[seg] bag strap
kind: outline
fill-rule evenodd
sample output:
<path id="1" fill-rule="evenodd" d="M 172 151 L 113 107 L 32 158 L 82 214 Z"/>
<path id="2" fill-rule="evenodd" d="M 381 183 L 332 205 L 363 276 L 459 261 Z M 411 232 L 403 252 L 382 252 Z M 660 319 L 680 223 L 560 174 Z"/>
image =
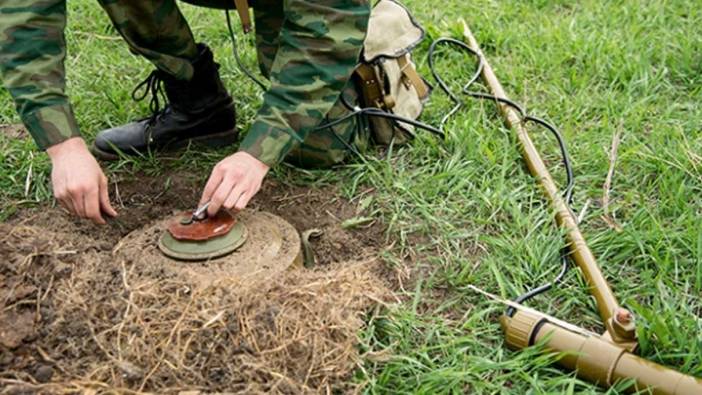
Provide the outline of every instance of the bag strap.
<path id="1" fill-rule="evenodd" d="M 429 93 L 429 89 L 427 85 L 418 73 L 416 69 L 412 65 L 409 60 L 409 53 L 398 58 L 397 61 L 403 75 L 407 82 L 414 86 L 416 90 L 419 97 L 423 99 L 426 98 Z"/>
<path id="2" fill-rule="evenodd" d="M 241 20 L 244 33 L 249 33 L 252 29 L 252 22 L 248 0 L 234 0 L 235 6 L 239 16 Z"/>
<path id="3" fill-rule="evenodd" d="M 369 107 L 370 106 L 383 109 L 390 111 L 396 104 L 391 95 L 386 95 L 381 84 L 381 79 L 378 75 L 375 67 L 365 63 L 362 63 L 356 67 L 355 73 L 358 77 L 360 84 L 361 95 L 364 102 L 364 106 Z"/>

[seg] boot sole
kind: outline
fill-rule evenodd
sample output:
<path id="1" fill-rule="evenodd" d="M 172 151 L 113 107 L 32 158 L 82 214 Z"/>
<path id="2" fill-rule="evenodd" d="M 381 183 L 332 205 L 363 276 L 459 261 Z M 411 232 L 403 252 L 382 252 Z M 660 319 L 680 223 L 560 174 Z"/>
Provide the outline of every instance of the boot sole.
<path id="1" fill-rule="evenodd" d="M 236 130 L 231 129 L 224 132 L 177 141 L 170 143 L 163 147 L 157 150 L 153 150 L 154 153 L 162 153 L 178 151 L 185 148 L 191 144 L 199 146 L 203 146 L 209 148 L 220 148 L 232 145 L 236 143 L 238 139 L 238 134 Z M 108 152 L 100 149 L 93 143 L 91 147 L 91 151 L 96 158 L 105 161 L 116 161 L 120 159 L 120 156 L 112 152 Z M 129 156 L 133 156 L 137 154 L 136 152 L 125 152 L 124 153 Z"/>

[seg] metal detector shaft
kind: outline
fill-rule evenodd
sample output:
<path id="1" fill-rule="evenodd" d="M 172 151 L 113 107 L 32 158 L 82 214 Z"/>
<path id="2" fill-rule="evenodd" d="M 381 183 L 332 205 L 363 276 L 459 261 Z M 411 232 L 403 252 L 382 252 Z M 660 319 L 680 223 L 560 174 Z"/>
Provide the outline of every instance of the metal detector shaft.
<path id="1" fill-rule="evenodd" d="M 702 394 L 702 381 L 693 377 L 646 360 L 631 353 L 637 344 L 633 319 L 630 312 L 621 308 L 578 227 L 574 214 L 570 210 L 524 127 L 520 114 L 510 106 L 497 102 L 498 106 L 508 126 L 516 132 L 524 158 L 532 175 L 538 179 L 556 212 L 557 223 L 566 231 L 571 256 L 582 271 L 597 302 L 598 309 L 608 331 L 604 335 L 585 334 L 551 321 L 540 313 L 518 308 L 513 316 L 503 315 L 501 319 L 507 345 L 518 350 L 539 343 L 545 344 L 547 350 L 566 353 L 558 362 L 567 368 L 576 370 L 579 377 L 603 386 L 611 386 L 623 380 L 631 380 L 632 384 L 626 390 L 631 391 L 651 390 L 653 394 L 668 395 L 685 395 Z M 482 53 L 476 39 L 464 22 L 464 35 L 468 44 L 483 60 L 482 76 L 494 96 L 501 99 L 508 99 L 501 85 Z"/>
<path id="2" fill-rule="evenodd" d="M 578 227 L 576 219 L 561 194 L 550 173 L 530 138 L 519 114 L 514 108 L 501 103 L 497 103 L 501 113 L 505 119 L 507 125 L 515 131 L 521 146 L 524 158 L 531 173 L 539 182 L 556 212 L 556 219 L 559 225 L 565 230 L 572 258 L 580 268 L 590 288 L 591 293 L 595 297 L 601 318 L 606 323 L 610 322 L 614 314 L 621 309 L 619 304 Z M 500 83 L 483 55 L 478 43 L 468 27 L 464 23 L 464 35 L 470 47 L 482 57 L 483 61 L 482 77 L 495 97 L 508 99 Z M 608 331 L 613 332 L 609 325 L 607 325 Z"/>

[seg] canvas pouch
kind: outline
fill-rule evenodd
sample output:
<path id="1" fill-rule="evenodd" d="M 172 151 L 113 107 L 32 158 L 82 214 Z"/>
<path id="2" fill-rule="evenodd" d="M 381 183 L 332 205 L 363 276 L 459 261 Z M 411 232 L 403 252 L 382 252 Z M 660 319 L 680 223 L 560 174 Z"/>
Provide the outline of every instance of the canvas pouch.
<path id="1" fill-rule="evenodd" d="M 414 120 L 419 117 L 431 92 L 431 86 L 420 76 L 412 59 L 411 52 L 424 38 L 425 32 L 403 5 L 394 0 L 380 0 L 372 9 L 361 61 L 355 72 L 355 79 L 360 101 L 363 107 L 373 107 L 395 115 Z M 414 127 L 406 123 L 375 116 L 369 116 L 369 125 L 374 141 L 378 144 L 386 145 L 391 143 L 400 144 L 407 142 L 413 135 Z"/>

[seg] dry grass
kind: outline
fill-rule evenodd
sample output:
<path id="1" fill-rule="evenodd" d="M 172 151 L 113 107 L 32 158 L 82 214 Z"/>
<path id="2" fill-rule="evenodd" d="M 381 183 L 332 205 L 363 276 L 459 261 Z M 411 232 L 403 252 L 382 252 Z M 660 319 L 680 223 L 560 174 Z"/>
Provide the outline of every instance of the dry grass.
<path id="1" fill-rule="evenodd" d="M 9 257 L 0 264 L 0 280 L 7 289 L 21 284 L 35 287 L 36 291 L 4 308 L 19 312 L 36 311 L 36 318 L 19 349 L 14 350 L 16 363 L 25 348 L 30 366 L 20 369 L 9 369 L 0 374 L 0 382 L 8 393 L 21 388 L 57 393 L 110 390 L 128 393 L 149 391 L 174 392 L 189 390 L 230 391 L 249 393 L 310 393 L 354 390 L 354 385 L 349 378 L 359 361 L 357 332 L 363 327 L 365 313 L 374 305 L 387 299 L 388 293 L 371 269 L 375 262 L 371 260 L 335 264 L 312 271 L 289 271 L 280 276 L 242 283 L 234 279 L 223 279 L 210 286 L 198 288 L 186 279 L 153 268 L 146 262 L 124 259 L 97 245 L 87 236 L 55 233 L 29 226 L 0 226 L 0 254 Z M 53 369 L 52 383 L 41 384 L 33 373 L 42 366 Z"/>

